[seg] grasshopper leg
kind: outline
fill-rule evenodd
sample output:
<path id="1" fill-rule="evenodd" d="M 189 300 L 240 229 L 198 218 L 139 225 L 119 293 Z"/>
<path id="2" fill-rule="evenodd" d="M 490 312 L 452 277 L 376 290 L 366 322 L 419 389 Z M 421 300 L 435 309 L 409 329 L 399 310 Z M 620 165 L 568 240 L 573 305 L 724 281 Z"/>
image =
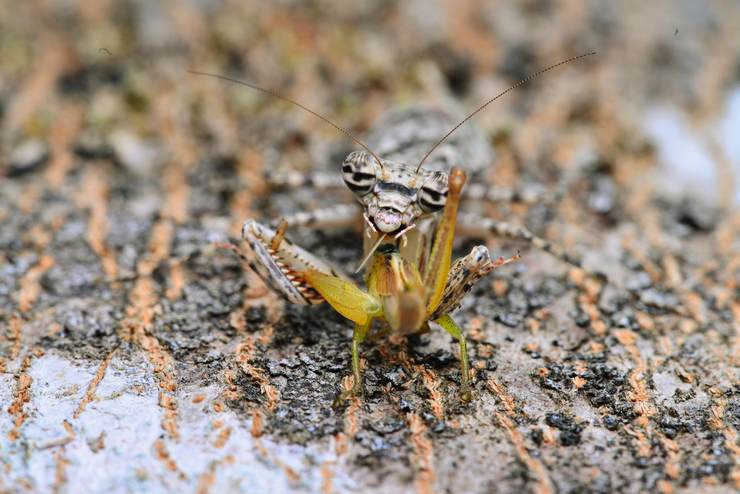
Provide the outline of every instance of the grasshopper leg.
<path id="1" fill-rule="evenodd" d="M 321 303 L 324 299 L 306 282 L 304 274 L 307 270 L 312 269 L 341 278 L 347 278 L 338 269 L 290 241 L 285 235 L 288 227 L 304 226 L 320 228 L 339 228 L 351 225 L 360 217 L 355 204 L 337 205 L 329 208 L 297 213 L 282 219 L 273 226 L 268 226 L 251 219 L 244 222 L 242 229 L 242 237 L 249 244 L 254 255 L 252 260 L 247 259 L 251 268 L 277 293 L 291 303 L 305 305 Z"/>
<path id="2" fill-rule="evenodd" d="M 364 389 L 362 375 L 362 370 L 360 364 L 360 355 L 361 345 L 364 341 L 372 321 L 370 320 L 365 324 L 355 324 L 352 343 L 352 368 L 354 380 L 352 391 L 352 393 L 356 396 L 362 395 Z"/>
<path id="3" fill-rule="evenodd" d="M 553 194 L 548 191 L 541 190 L 534 188 L 523 188 L 492 186 L 481 182 L 470 184 L 465 190 L 462 198 L 466 201 L 487 201 L 495 203 L 515 203 L 534 204 L 542 202 L 554 202 Z"/>
<path id="4" fill-rule="evenodd" d="M 567 253 L 561 248 L 542 238 L 535 235 L 525 227 L 505 222 L 499 221 L 473 214 L 460 214 L 458 217 L 457 231 L 462 235 L 469 236 L 484 237 L 491 234 L 498 236 L 527 242 L 537 248 L 549 253 L 550 254 L 566 263 L 576 267 L 581 268 L 581 264 L 580 260 Z"/>
<path id="5" fill-rule="evenodd" d="M 461 329 L 455 322 L 449 314 L 446 314 L 433 321 L 438 324 L 453 337 L 456 338 L 459 344 L 461 372 L 461 399 L 466 402 L 472 400 L 472 395 L 469 380 L 469 363 L 466 340 Z"/>
<path id="6" fill-rule="evenodd" d="M 357 224 L 357 220 L 361 218 L 360 212 L 356 204 L 352 203 L 346 204 L 337 204 L 333 206 L 309 211 L 304 211 L 293 214 L 286 217 L 281 220 L 287 222 L 291 228 L 300 227 L 310 227 L 322 229 L 333 228 L 343 228 L 350 227 Z M 278 223 L 271 225 L 277 227 Z"/>
<path id="7" fill-rule="evenodd" d="M 308 173 L 297 171 L 270 171 L 265 174 L 265 179 L 269 186 L 279 189 L 283 188 L 290 189 L 294 189 L 308 187 L 319 189 L 330 189 L 334 188 L 346 190 L 346 187 L 340 175 L 333 171 L 316 171 Z"/>

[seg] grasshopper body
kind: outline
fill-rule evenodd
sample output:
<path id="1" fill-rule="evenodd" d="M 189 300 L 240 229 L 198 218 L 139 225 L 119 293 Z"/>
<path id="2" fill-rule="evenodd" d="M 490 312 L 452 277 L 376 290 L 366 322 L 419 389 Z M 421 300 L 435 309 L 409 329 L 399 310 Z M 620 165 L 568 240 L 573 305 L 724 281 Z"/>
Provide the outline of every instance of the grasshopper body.
<path id="1" fill-rule="evenodd" d="M 473 172 L 492 157 L 482 137 L 474 132 L 462 133 L 457 141 L 450 142 L 438 159 L 430 163 L 430 169 L 420 169 L 405 163 L 388 159 L 377 160 L 369 152 L 353 151 L 342 164 L 343 181 L 356 194 L 364 220 L 365 253 L 368 263 L 365 280 L 367 289 L 363 290 L 336 269 L 284 238 L 280 232 L 249 219 L 243 226 L 243 237 L 255 253 L 257 262 L 251 264 L 265 281 L 292 303 L 305 304 L 328 302 L 335 310 L 355 324 L 352 348 L 352 362 L 356 391 L 361 390 L 360 347 L 374 320 L 379 320 L 395 332 L 406 334 L 428 329 L 429 322 L 435 322 L 457 339 L 460 347 L 463 397 L 469 397 L 469 365 L 464 335 L 450 316 L 476 281 L 496 267 L 509 261 L 492 261 L 486 246 L 477 246 L 469 254 L 452 264 L 451 257 L 458 208 L 466 175 L 461 168 L 453 167 L 449 174 L 441 169 L 448 164 L 466 159 Z M 404 114 L 392 116 L 392 125 L 382 124 L 371 136 L 371 141 L 394 157 L 403 157 L 417 149 L 428 148 L 425 136 L 438 136 L 439 132 L 430 133 L 422 126 L 426 116 L 441 127 L 454 121 L 450 117 L 442 123 L 445 114 L 438 110 L 412 110 Z"/>
<path id="2" fill-rule="evenodd" d="M 466 342 L 461 330 L 450 316 L 475 283 L 492 270 L 517 258 L 492 260 L 484 245 L 475 246 L 468 255 L 451 263 L 452 244 L 456 230 L 477 236 L 497 235 L 525 241 L 577 267 L 578 262 L 556 247 L 522 227 L 471 215 L 457 216 L 467 172 L 478 172 L 493 161 L 492 153 L 485 139 L 464 123 L 503 95 L 543 73 L 595 53 L 587 53 L 559 62 L 529 76 L 490 99 L 456 124 L 452 115 L 440 109 L 425 107 L 392 114 L 371 133 L 367 145 L 325 117 L 290 98 L 268 89 L 222 75 L 190 71 L 248 87 L 298 106 L 348 136 L 365 150 L 350 153 L 341 166 L 343 181 L 354 193 L 362 209 L 339 205 L 330 209 L 297 214 L 273 228 L 250 219 L 243 224 L 242 235 L 255 254 L 249 265 L 278 293 L 291 303 L 309 305 L 326 302 L 355 325 L 352 346 L 352 363 L 355 393 L 361 390 L 360 346 L 374 321 L 379 320 L 393 331 L 406 334 L 426 330 L 431 322 L 438 324 L 458 341 L 460 349 L 462 396 L 469 400 L 469 369 Z M 356 224 L 359 218 L 364 218 L 364 259 L 360 267 L 370 264 L 365 276 L 365 291 L 340 271 L 284 237 L 287 226 L 341 227 Z M 509 195 L 497 190 L 479 190 L 473 196 L 490 200 Z M 284 183 L 301 183 L 289 178 Z"/>

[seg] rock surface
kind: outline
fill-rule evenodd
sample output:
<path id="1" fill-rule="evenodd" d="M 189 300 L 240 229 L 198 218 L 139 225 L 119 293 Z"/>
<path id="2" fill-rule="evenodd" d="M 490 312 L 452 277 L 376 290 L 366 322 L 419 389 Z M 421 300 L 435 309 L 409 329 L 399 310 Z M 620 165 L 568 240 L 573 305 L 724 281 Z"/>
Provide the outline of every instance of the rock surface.
<path id="1" fill-rule="evenodd" d="M 739 394 L 740 232 L 733 181 L 740 173 L 727 128 L 731 119 L 723 107 L 738 84 L 740 8 L 734 4 L 605 2 L 533 1 L 491 9 L 486 2 L 317 2 L 183 2 L 169 9 L 157 2 L 30 2 L 0 12 L 0 295 L 0 492 L 473 492 L 735 492 L 740 489 Z M 547 202 L 463 206 L 526 225 L 584 260 L 585 270 L 572 269 L 545 254 L 503 239 L 488 240 L 494 256 L 523 252 L 521 262 L 498 270 L 476 288 L 455 316 L 468 335 L 476 399 L 460 403 L 457 348 L 441 330 L 399 341 L 382 337 L 364 345 L 366 400 L 334 404 L 349 377 L 351 326 L 326 306 L 303 308 L 283 305 L 222 243 L 237 236 L 244 217 L 270 218 L 353 199 L 344 189 L 270 188 L 265 172 L 335 172 L 350 145 L 301 111 L 248 90 L 186 73 L 190 67 L 227 73 L 281 90 L 361 134 L 392 104 L 453 98 L 470 109 L 523 76 L 563 58 L 593 49 L 599 55 L 558 70 L 510 94 L 475 120 L 496 147 L 497 162 L 470 183 L 551 192 Z M 678 127 L 716 168 L 701 170 L 701 194 L 687 186 L 659 124 L 676 113 L 684 119 Z M 362 255 L 357 232 L 292 230 L 293 240 L 351 271 Z M 472 240 L 461 239 L 457 252 L 469 250 Z M 658 102 L 674 110 L 649 113 Z"/>

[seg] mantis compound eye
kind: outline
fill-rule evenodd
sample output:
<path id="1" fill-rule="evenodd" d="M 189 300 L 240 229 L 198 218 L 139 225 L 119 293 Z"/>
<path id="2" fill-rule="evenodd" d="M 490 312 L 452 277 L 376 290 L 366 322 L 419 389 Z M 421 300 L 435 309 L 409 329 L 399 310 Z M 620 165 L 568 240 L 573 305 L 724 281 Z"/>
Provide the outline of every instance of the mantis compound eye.
<path id="1" fill-rule="evenodd" d="M 342 165 L 342 173 L 345 184 L 358 196 L 363 196 L 369 193 L 373 188 L 377 179 L 377 173 L 376 175 L 377 166 L 375 158 L 368 153 L 363 151 L 354 151 L 347 156 Z"/>
<path id="2" fill-rule="evenodd" d="M 439 172 L 434 177 L 423 184 L 418 193 L 418 202 L 423 211 L 427 213 L 433 213 L 441 210 L 445 206 L 448 191 L 447 178 L 446 174 Z"/>

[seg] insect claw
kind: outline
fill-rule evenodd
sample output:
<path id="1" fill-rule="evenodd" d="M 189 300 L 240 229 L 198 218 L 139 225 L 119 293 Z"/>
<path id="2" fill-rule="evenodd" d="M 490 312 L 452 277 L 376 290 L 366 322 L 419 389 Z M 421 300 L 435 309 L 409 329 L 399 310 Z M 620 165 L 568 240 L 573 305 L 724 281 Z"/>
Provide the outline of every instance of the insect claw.
<path id="1" fill-rule="evenodd" d="M 367 212 L 363 212 L 363 217 L 366 223 L 369 227 L 369 230 L 366 230 L 366 234 L 368 238 L 372 238 L 372 233 L 373 233 L 377 234 L 378 232 L 368 215 Z"/>
<path id="2" fill-rule="evenodd" d="M 416 227 L 416 224 L 412 224 L 402 230 L 393 237 L 395 239 L 399 239 L 400 237 L 401 246 L 402 248 L 406 246 L 408 241 L 407 236 L 406 238 L 406 233 Z"/>
<path id="3" fill-rule="evenodd" d="M 502 256 L 499 257 L 494 264 L 495 269 L 496 268 L 500 267 L 517 261 L 522 258 L 518 250 L 517 252 L 514 256 L 507 258 L 505 258 Z"/>
<path id="4" fill-rule="evenodd" d="M 274 251 L 278 250 L 283 239 L 284 239 L 285 233 L 288 227 L 288 222 L 283 218 L 278 225 L 276 232 L 272 239 L 270 243 L 270 248 Z"/>
<path id="5" fill-rule="evenodd" d="M 394 239 L 397 239 L 402 236 L 404 236 L 405 239 L 405 234 L 416 227 L 416 224 L 413 224 L 405 228 L 398 233 L 394 236 Z"/>
<path id="6" fill-rule="evenodd" d="M 236 253 L 240 253 L 239 249 L 233 244 L 229 242 L 213 242 L 212 244 L 214 248 L 228 250 Z"/>
<path id="7" fill-rule="evenodd" d="M 469 385 L 462 385 L 460 391 L 460 399 L 462 403 L 466 404 L 472 401 L 473 397 L 473 394 L 471 389 Z"/>

